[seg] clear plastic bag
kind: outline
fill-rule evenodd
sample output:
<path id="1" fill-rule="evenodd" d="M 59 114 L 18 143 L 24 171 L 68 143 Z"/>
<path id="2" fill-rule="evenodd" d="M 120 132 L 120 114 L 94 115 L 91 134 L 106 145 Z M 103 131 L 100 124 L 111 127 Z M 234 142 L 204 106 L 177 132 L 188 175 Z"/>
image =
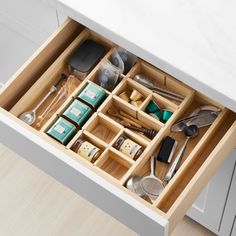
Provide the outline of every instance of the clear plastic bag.
<path id="1" fill-rule="evenodd" d="M 124 72 L 124 63 L 118 52 L 116 48 L 113 50 L 113 52 L 110 60 L 112 64 L 113 65 L 118 69 L 120 70 L 120 74 L 123 74 Z"/>
<path id="2" fill-rule="evenodd" d="M 111 58 L 111 63 L 115 66 L 120 69 L 122 75 L 123 74 L 127 74 L 129 71 L 133 66 L 136 62 L 137 61 L 137 57 L 125 49 L 121 48 L 122 47 L 118 47 L 114 49 Z"/>
<path id="3" fill-rule="evenodd" d="M 115 87 L 119 79 L 120 75 L 120 69 L 113 65 L 110 61 L 107 60 L 101 64 L 99 71 L 98 77 L 99 85 L 105 89 L 109 91 L 112 91 Z"/>

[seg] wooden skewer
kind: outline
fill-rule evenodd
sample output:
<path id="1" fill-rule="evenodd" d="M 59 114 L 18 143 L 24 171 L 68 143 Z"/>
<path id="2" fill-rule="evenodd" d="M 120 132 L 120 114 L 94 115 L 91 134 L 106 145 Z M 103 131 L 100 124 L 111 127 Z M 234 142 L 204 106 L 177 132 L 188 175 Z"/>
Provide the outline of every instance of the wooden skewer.
<path id="1" fill-rule="evenodd" d="M 120 119 L 125 121 L 136 127 L 142 128 L 142 125 L 141 125 L 134 121 L 126 117 L 124 117 L 115 110 L 114 109 L 110 109 L 107 111 L 109 115 Z"/>
<path id="2" fill-rule="evenodd" d="M 126 112 L 120 111 L 119 110 L 120 115 L 121 115 L 133 121 L 138 124 L 142 127 L 144 128 L 148 128 L 146 125 L 137 119 L 133 117 L 128 114 L 124 113 Z"/>

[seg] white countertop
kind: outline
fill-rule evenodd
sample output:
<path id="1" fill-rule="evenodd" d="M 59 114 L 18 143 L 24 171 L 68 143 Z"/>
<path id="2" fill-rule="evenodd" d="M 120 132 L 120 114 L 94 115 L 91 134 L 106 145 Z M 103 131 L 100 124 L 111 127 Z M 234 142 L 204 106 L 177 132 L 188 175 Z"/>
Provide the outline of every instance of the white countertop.
<path id="1" fill-rule="evenodd" d="M 59 9 L 67 15 L 125 48 L 189 85 L 235 111 L 236 111 L 236 1 L 232 0 L 166 0 L 95 0 L 60 0 Z"/>

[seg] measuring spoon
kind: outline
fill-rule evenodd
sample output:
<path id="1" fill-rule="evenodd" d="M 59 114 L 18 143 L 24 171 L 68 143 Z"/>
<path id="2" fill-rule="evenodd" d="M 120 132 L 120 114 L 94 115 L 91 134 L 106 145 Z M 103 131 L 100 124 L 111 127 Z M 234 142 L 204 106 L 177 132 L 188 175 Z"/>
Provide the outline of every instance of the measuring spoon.
<path id="1" fill-rule="evenodd" d="M 170 180 L 176 172 L 179 164 L 181 160 L 187 145 L 189 140 L 196 137 L 198 135 L 199 131 L 198 127 L 195 125 L 189 125 L 191 126 L 186 126 L 183 130 L 186 137 L 186 139 L 177 156 L 175 160 L 164 178 L 164 181 L 169 182 Z"/>

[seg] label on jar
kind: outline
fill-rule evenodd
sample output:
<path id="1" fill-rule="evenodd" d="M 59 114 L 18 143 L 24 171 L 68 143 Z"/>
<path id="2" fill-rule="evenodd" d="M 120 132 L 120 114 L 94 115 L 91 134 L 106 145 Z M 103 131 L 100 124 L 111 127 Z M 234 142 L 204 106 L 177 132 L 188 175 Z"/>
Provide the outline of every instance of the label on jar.
<path id="1" fill-rule="evenodd" d="M 138 150 L 142 147 L 133 141 L 129 139 L 126 139 L 121 146 L 119 150 L 123 153 L 132 158 L 133 160 L 135 156 L 138 151 Z"/>
<path id="2" fill-rule="evenodd" d="M 101 150 L 89 142 L 88 141 L 84 141 L 78 150 L 77 153 L 83 157 L 89 160 L 89 161 L 93 161 L 92 160 L 96 153 L 100 151 Z"/>

